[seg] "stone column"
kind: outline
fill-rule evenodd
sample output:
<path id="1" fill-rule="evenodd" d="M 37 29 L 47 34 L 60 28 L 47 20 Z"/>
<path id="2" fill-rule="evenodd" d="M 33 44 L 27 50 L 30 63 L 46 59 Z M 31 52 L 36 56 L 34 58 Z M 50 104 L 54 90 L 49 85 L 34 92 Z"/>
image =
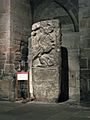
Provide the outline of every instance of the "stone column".
<path id="1" fill-rule="evenodd" d="M 11 97 L 11 89 L 13 77 L 12 77 L 14 70 L 14 69 L 18 67 L 19 62 L 21 59 L 20 47 L 21 41 L 25 41 L 23 42 L 28 43 L 28 38 L 30 35 L 31 24 L 32 19 L 31 14 L 30 1 L 28 0 L 0 0 L 0 97 L 5 98 L 3 97 L 7 98 Z"/>
<path id="2" fill-rule="evenodd" d="M 28 0 L 11 0 L 10 5 L 11 12 L 10 13 L 10 24 L 11 26 L 10 31 L 11 35 L 10 33 L 11 52 L 10 50 L 11 53 L 10 53 L 13 58 L 13 60 L 11 64 L 12 68 L 12 72 L 13 74 L 15 70 L 15 73 L 19 67 L 21 61 L 24 60 L 25 57 L 25 61 L 27 64 L 28 52 L 28 46 L 27 48 L 28 42 L 28 38 L 30 35 L 32 20 L 31 10 L 30 1 Z"/>
<path id="3" fill-rule="evenodd" d="M 31 44 L 30 45 L 31 51 L 29 51 L 29 53 L 32 58 L 32 72 L 33 90 L 35 97 L 37 101 L 42 101 L 55 102 L 58 98 L 60 94 L 60 88 L 61 74 L 60 76 L 61 68 L 61 47 L 60 42 L 61 44 L 60 31 L 60 25 L 59 20 L 55 19 L 56 20 L 48 20 L 39 22 L 32 25 L 31 40 Z"/>
<path id="4" fill-rule="evenodd" d="M 69 89 L 69 101 L 73 102 L 77 102 L 77 104 L 80 100 L 80 76 L 79 78 L 80 74 L 80 70 L 79 59 L 80 50 L 79 52 L 79 45 L 80 41 L 79 32 L 71 32 L 67 33 L 63 33 L 62 41 L 63 39 L 62 45 L 65 49 L 66 47 L 68 54 L 67 52 L 68 56 L 68 81 L 69 85 L 68 83 Z"/>
<path id="5" fill-rule="evenodd" d="M 8 64 L 9 58 L 8 54 L 10 51 L 10 0 L 0 0 L 0 98 L 8 99 L 9 93 L 9 86 L 8 77 L 6 77 L 9 71 L 8 67 L 9 63 Z"/>
<path id="6" fill-rule="evenodd" d="M 80 94 L 81 100 L 89 100 L 90 96 L 90 0 L 84 0 L 86 1 L 82 0 L 79 0 L 79 20 L 80 36 Z"/>

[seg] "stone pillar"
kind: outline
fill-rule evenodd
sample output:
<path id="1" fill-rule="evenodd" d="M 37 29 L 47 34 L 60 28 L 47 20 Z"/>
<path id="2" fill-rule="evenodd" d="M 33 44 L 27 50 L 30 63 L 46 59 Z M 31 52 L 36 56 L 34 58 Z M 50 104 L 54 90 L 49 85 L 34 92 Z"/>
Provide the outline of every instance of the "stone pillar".
<path id="1" fill-rule="evenodd" d="M 79 56 L 80 58 L 79 53 L 80 55 L 79 46 L 80 41 L 79 32 L 70 32 L 68 33 L 63 33 L 63 38 L 62 36 L 63 43 L 62 41 L 62 46 L 68 50 L 68 75 L 69 81 L 68 79 L 69 83 L 68 81 L 69 85 L 69 97 L 70 101 L 72 101 L 79 102 L 80 98 L 80 76 L 79 78 L 80 74 L 80 73 Z"/>
<path id="2" fill-rule="evenodd" d="M 9 95 L 9 85 L 8 78 L 4 77 L 8 74 L 9 70 L 7 66 L 9 65 L 8 60 L 9 62 L 9 58 L 8 54 L 10 51 L 10 0 L 0 0 L 0 96 L 1 100 L 3 98 L 7 99 Z"/>
<path id="3" fill-rule="evenodd" d="M 31 10 L 30 1 L 28 0 L 11 0 L 10 5 L 10 11 L 11 9 L 10 16 L 10 26 L 11 24 L 10 31 L 10 43 L 11 49 L 10 54 L 13 58 L 12 57 L 13 61 L 11 63 L 12 69 L 12 73 L 13 75 L 14 71 L 16 72 L 19 67 L 20 62 L 22 61 L 23 57 L 26 59 L 28 58 L 28 46 L 27 48 L 28 42 L 28 38 L 30 35 L 32 20 Z M 12 90 L 11 95 L 13 92 L 13 87 L 12 89 L 11 92 Z M 22 51 L 22 47 L 23 49 L 23 54 Z M 27 60 L 26 61 L 27 63 Z"/>
<path id="4" fill-rule="evenodd" d="M 12 76 L 14 72 L 14 69 L 18 66 L 19 62 L 21 59 L 20 47 L 21 41 L 25 41 L 23 42 L 28 43 L 28 38 L 30 35 L 31 24 L 32 19 L 31 14 L 30 1 L 28 0 L 0 0 L 0 56 L 1 54 L 0 59 L 0 95 L 3 99 L 5 96 L 6 98 L 10 98 L 12 93 L 12 82 L 13 78 Z"/>
<path id="5" fill-rule="evenodd" d="M 61 73 L 60 75 L 61 69 L 61 47 L 60 42 L 61 44 L 60 31 L 60 24 L 58 19 L 54 20 L 48 20 L 39 22 L 32 25 L 31 39 L 31 43 L 30 45 L 32 49 L 30 49 L 32 50 L 28 53 L 31 54 L 32 60 L 32 73 L 33 89 L 35 97 L 37 101 L 42 101 L 55 102 L 58 98 L 60 94 L 61 90 L 60 88 L 61 82 Z"/>
<path id="6" fill-rule="evenodd" d="M 30 5 L 30 1 L 28 0 L 17 0 L 13 1 L 11 0 L 11 23 L 10 21 L 11 27 L 11 37 L 10 35 L 11 39 L 11 53 L 13 57 L 14 55 L 14 59 L 12 64 L 14 68 L 17 68 L 22 58 L 20 57 L 22 56 L 21 53 L 22 55 L 21 50 L 21 46 L 22 48 L 21 44 L 24 43 L 28 44 L 28 38 L 30 35 L 32 20 L 31 10 Z"/>
<path id="7" fill-rule="evenodd" d="M 81 100 L 86 100 L 87 98 L 87 101 L 90 97 L 90 0 L 84 0 L 86 1 L 82 0 L 79 0 L 79 20 L 80 36 L 80 86 Z"/>
<path id="8" fill-rule="evenodd" d="M 0 72 L 1 70 L 0 74 L 2 74 L 2 71 L 6 71 L 6 64 L 9 64 L 7 62 L 8 56 L 10 45 L 10 0 L 1 0 L 0 3 Z"/>

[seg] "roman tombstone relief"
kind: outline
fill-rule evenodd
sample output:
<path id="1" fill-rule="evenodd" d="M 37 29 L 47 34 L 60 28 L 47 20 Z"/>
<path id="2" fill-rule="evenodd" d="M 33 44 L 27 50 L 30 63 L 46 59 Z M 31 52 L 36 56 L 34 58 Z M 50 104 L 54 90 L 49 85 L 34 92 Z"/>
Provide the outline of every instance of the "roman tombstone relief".
<path id="1" fill-rule="evenodd" d="M 30 66 L 32 70 L 32 78 L 33 92 L 35 96 L 36 100 L 40 101 L 44 101 L 53 102 L 57 100 L 60 93 L 60 85 L 61 77 L 60 79 L 61 63 L 61 32 L 60 23 L 58 19 L 53 19 L 55 20 L 48 20 L 35 23 L 32 25 L 32 29 L 31 36 L 29 40 L 30 45 L 29 46 L 29 60 Z"/>

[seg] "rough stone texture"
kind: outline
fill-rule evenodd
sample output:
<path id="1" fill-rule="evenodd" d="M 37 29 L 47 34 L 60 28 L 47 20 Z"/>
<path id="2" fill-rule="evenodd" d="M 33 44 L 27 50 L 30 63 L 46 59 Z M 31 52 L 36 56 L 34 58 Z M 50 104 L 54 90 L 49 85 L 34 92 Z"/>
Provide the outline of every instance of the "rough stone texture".
<path id="1" fill-rule="evenodd" d="M 61 79 L 62 83 L 61 87 L 62 89 L 62 93 L 64 94 L 61 94 L 60 99 L 62 99 L 67 95 L 65 94 L 70 94 L 68 95 L 71 100 L 76 100 L 76 101 L 80 99 L 80 92 L 79 75 L 79 70 L 80 72 L 79 63 L 79 50 L 80 38 L 78 22 L 78 1 L 76 0 L 57 0 L 54 1 L 50 0 L 48 2 L 48 0 L 36 2 L 36 0 L 33 0 L 32 2 L 34 7 L 33 8 L 34 13 L 33 17 L 33 21 L 35 22 L 43 20 L 46 20 L 50 19 L 57 18 L 60 20 L 62 29 L 62 77 Z"/>
<path id="2" fill-rule="evenodd" d="M 90 72 L 89 74 L 90 70 L 89 64 L 90 54 L 90 2 L 89 0 L 83 1 L 85 0 L 79 0 L 79 19 L 80 35 L 80 86 L 81 100 L 85 100 L 87 97 L 85 96 L 89 95 L 90 92 Z M 87 96 L 89 97 L 90 97 L 90 96 Z"/>
<path id="3" fill-rule="evenodd" d="M 80 90 L 79 75 L 80 68 L 79 65 L 79 38 L 80 40 L 79 33 L 77 32 L 72 32 L 74 33 L 70 32 L 72 33 L 64 33 L 62 37 L 62 46 L 67 49 L 68 53 L 68 66 L 69 74 L 68 72 L 69 76 L 68 74 L 69 78 L 68 76 L 69 80 L 69 99 L 74 100 L 76 101 L 80 99 Z"/>
<path id="4" fill-rule="evenodd" d="M 60 25 L 59 20 L 45 20 L 47 21 L 43 21 L 33 24 L 32 28 L 31 39 L 32 55 L 31 53 L 32 59 L 32 70 L 33 80 L 34 94 L 36 98 L 36 100 L 43 101 L 55 102 L 55 100 L 58 100 L 59 95 L 61 91 L 60 90 L 60 83 L 61 79 L 60 75 L 61 63 L 61 51 L 60 46 L 61 42 L 60 35 Z"/>
<path id="5" fill-rule="evenodd" d="M 83 69 L 87 69 L 88 65 L 87 66 L 87 62 L 88 64 L 87 59 L 83 58 L 85 59 L 81 59 L 80 62 L 80 68 Z"/>
<path id="6" fill-rule="evenodd" d="M 8 75 L 7 78 L 5 78 L 7 69 L 7 61 L 9 58 L 8 59 L 8 55 L 10 48 L 9 50 L 10 46 L 10 0 L 0 0 L 0 99 L 3 98 L 8 99 L 9 95 L 9 90 L 10 92 L 9 87 Z"/>
<path id="7" fill-rule="evenodd" d="M 28 43 L 28 37 L 30 36 L 31 26 L 31 18 L 32 20 L 31 16 L 30 3 L 29 5 L 30 1 L 28 0 L 19 0 L 19 1 L 17 0 L 13 1 L 11 0 L 11 51 L 12 55 L 14 52 L 14 59 L 12 64 L 14 65 L 14 68 L 18 67 L 18 65 L 22 58 L 21 48 L 22 46 L 21 47 L 22 42 L 27 43 Z"/>
<path id="8" fill-rule="evenodd" d="M 11 86 L 12 88 L 11 83 L 13 79 L 12 77 L 13 75 L 14 69 L 19 66 L 18 65 L 21 59 L 20 47 L 21 41 L 23 41 L 27 42 L 30 35 L 31 23 L 31 17 L 30 2 L 29 0 L 14 0 L 16 1 L 8 0 L 0 0 L 0 81 L 0 95 L 1 97 L 5 97 L 9 98 L 10 97 L 9 94 L 11 94 L 12 91 Z M 2 85 L 5 83 L 6 83 L 6 88 Z"/>
<path id="9" fill-rule="evenodd" d="M 5 64 L 7 60 L 7 54 L 9 50 L 10 42 L 10 0 L 1 0 L 0 3 L 0 64 L 1 68 L 0 66 L 1 71 L 5 71 L 6 64 Z M 3 65 L 2 63 L 3 61 Z"/>
<path id="10" fill-rule="evenodd" d="M 10 83 L 10 81 L 4 78 L 4 80 L 0 80 L 0 100 L 9 100 L 10 87 L 9 81 Z"/>
<path id="11" fill-rule="evenodd" d="M 89 94 L 87 93 L 90 93 L 90 76 L 88 71 L 90 70 L 90 0 L 38 0 L 32 0 L 32 5 L 31 3 L 32 10 L 32 14 L 33 18 L 31 17 L 30 2 L 29 0 L 0 0 L 0 80 L 5 80 L 4 82 L 10 79 L 13 79 L 8 77 L 7 75 L 7 80 L 3 77 L 7 74 L 11 76 L 10 72 L 13 72 L 13 69 L 17 67 L 22 56 L 20 48 L 21 41 L 24 41 L 27 45 L 27 40 L 30 34 L 31 24 L 31 22 L 35 23 L 35 22 L 44 20 L 53 19 L 59 19 L 61 23 L 62 27 L 62 51 L 63 49 L 62 56 L 63 59 L 62 64 L 62 68 L 63 68 L 62 72 L 62 76 L 64 83 L 67 79 L 69 83 L 68 85 L 69 93 L 69 98 L 72 99 L 77 100 L 75 99 L 79 98 L 79 94 L 81 94 L 81 99 L 88 98 L 85 96 Z M 3 70 L 4 72 L 6 74 L 3 74 Z M 12 71 L 9 70 L 11 69 Z M 6 86 L 8 85 L 7 83 Z M 62 87 L 63 89 L 63 84 Z M 78 92 L 81 91 L 80 93 Z"/>
<path id="12" fill-rule="evenodd" d="M 27 44 L 28 44 L 28 37 L 30 36 L 31 26 L 31 21 L 32 19 L 31 14 L 30 1 L 28 0 L 17 0 L 13 1 L 11 0 L 10 7 L 11 12 L 10 13 L 10 26 L 11 24 L 10 31 L 10 43 L 11 47 L 10 45 L 11 49 L 10 47 L 11 53 L 10 53 L 11 55 L 13 60 L 14 61 L 10 62 L 11 69 L 10 73 L 11 71 L 12 75 L 16 73 L 14 72 L 18 70 L 16 69 L 18 69 L 20 64 L 21 64 L 22 59 L 23 61 L 23 57 L 25 58 L 26 62 L 27 62 L 26 58 L 28 53 L 26 50 L 28 49 L 25 49 Z M 13 87 L 13 83 L 11 83 L 11 87 L 10 98 L 12 101 L 14 97 Z M 23 47 L 23 51 L 22 49 Z"/>

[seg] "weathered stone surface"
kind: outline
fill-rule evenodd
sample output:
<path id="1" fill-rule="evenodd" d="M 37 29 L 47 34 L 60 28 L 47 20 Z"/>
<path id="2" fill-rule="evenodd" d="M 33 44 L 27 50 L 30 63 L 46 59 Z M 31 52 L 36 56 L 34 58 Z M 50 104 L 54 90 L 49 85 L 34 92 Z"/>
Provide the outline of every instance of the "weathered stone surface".
<path id="1" fill-rule="evenodd" d="M 4 53 L 0 53 L 0 60 L 6 60 L 6 54 Z"/>
<path id="2" fill-rule="evenodd" d="M 5 44 L 1 44 L 0 45 L 0 51 L 4 53 L 4 51 L 5 53 L 7 49 Z M 4 43 L 4 41 L 2 42 Z"/>
<path id="3" fill-rule="evenodd" d="M 0 73 L 2 74 L 3 69 L 9 73 L 10 73 L 10 68 L 14 68 L 9 66 L 12 66 L 17 67 L 21 59 L 21 55 L 19 54 L 18 56 L 17 52 L 20 52 L 20 42 L 23 41 L 27 42 L 27 38 L 30 36 L 31 24 L 33 22 L 34 23 L 38 21 L 49 19 L 53 19 L 59 18 L 62 24 L 63 39 L 62 44 L 65 49 L 67 49 L 68 56 L 69 86 L 70 89 L 69 94 L 70 98 L 74 98 L 75 100 L 76 94 L 77 92 L 79 96 L 79 76 L 81 79 L 80 83 L 81 89 L 81 95 L 83 96 L 90 91 L 90 89 L 88 89 L 90 86 L 89 82 L 90 78 L 89 72 L 90 68 L 90 16 L 90 0 L 54 0 L 56 1 L 48 0 L 43 1 L 39 0 L 32 0 L 34 13 L 32 10 L 32 16 L 31 17 L 30 5 L 30 1 L 28 0 L 14 0 L 16 1 L 10 0 L 0 0 Z M 37 65 L 38 63 L 42 63 L 40 65 L 45 67 L 46 66 L 48 67 L 44 68 L 39 67 L 40 70 L 49 68 L 54 66 L 56 71 L 56 67 L 58 63 L 58 60 L 56 60 L 56 54 L 54 54 L 54 50 L 50 50 L 52 51 L 48 54 L 42 55 L 40 61 L 39 58 L 35 59 L 33 63 L 33 67 L 37 66 L 36 67 L 36 73 L 38 74 L 39 72 Z M 39 90 L 37 96 L 38 100 L 39 99 L 38 97 L 39 95 L 44 97 L 42 94 L 41 89 L 43 90 L 45 95 L 48 96 L 44 89 L 47 91 L 47 89 L 44 85 L 44 84 L 50 86 L 48 82 L 46 83 L 39 81 L 35 88 L 34 86 L 35 91 Z M 53 35 L 53 39 L 54 37 L 54 33 L 51 37 L 45 36 L 40 38 L 40 40 L 47 39 L 44 44 L 41 40 L 39 46 L 48 44 L 48 48 L 50 47 L 49 40 Z M 38 30 L 34 31 L 38 27 L 33 26 L 33 35 L 37 34 L 34 32 L 38 31 L 37 35 L 38 34 L 37 38 L 38 40 L 40 34 L 39 31 L 39 27 Z M 52 28 L 48 28 L 50 29 L 45 30 L 46 33 L 52 31 Z M 37 43 L 35 48 L 38 48 L 38 42 Z M 72 31 L 77 31 L 79 30 L 81 32 L 74 32 Z M 45 56 L 45 62 L 42 61 Z M 40 79 L 38 75 L 37 74 L 37 78 Z M 50 59 L 54 57 L 54 60 Z M 81 71 L 79 75 L 80 68 L 82 72 Z M 42 85 L 40 89 L 39 88 L 42 83 Z M 35 50 L 32 54 L 34 55 Z M 66 54 L 64 51 L 63 55 Z M 33 15 L 33 21 L 32 21 L 32 17 Z M 38 49 L 36 50 L 38 53 Z M 8 52 L 10 52 L 10 56 Z M 66 60 L 64 57 L 64 61 Z M 62 66 L 66 66 L 66 64 Z M 85 70 L 87 71 L 83 71 L 83 69 Z M 5 55 L 2 54 L 5 53 Z M 42 54 L 42 49 L 41 52 Z M 42 72 L 45 70 L 41 71 Z M 36 77 L 35 75 L 34 78 Z"/>
<path id="4" fill-rule="evenodd" d="M 73 32 L 74 31 L 74 27 L 73 24 L 68 24 L 68 21 L 66 25 L 64 20 L 63 22 L 62 27 L 62 32 L 65 33 Z"/>
<path id="5" fill-rule="evenodd" d="M 14 61 L 20 61 L 21 59 L 21 53 L 20 52 L 16 52 L 15 55 Z"/>
<path id="6" fill-rule="evenodd" d="M 80 68 L 79 60 L 80 54 L 79 46 L 80 42 L 80 36 L 79 32 L 69 32 L 71 33 L 66 32 L 68 33 L 63 33 L 62 38 L 62 44 L 63 48 L 67 50 L 68 61 L 67 60 L 68 66 L 67 64 L 68 68 L 68 79 L 67 77 L 68 81 L 69 93 L 69 98 L 75 100 L 79 99 L 77 100 L 79 100 L 80 91 L 79 89 L 80 87 L 79 88 L 80 84 L 79 79 L 80 72 L 79 74 Z M 64 57 L 63 61 L 67 61 L 66 60 L 67 57 Z M 65 50 L 63 53 L 63 56 L 65 56 Z M 76 93 L 77 90 L 77 95 Z M 65 64 L 64 66 L 66 66 Z"/>
<path id="7" fill-rule="evenodd" d="M 77 88 L 73 87 L 69 87 L 69 90 L 70 94 L 69 99 L 73 101 L 80 102 L 79 99 L 80 101 L 80 91 L 79 93 L 80 88 L 79 87 Z M 73 93 L 74 93 L 74 94 L 73 95 Z"/>
<path id="8" fill-rule="evenodd" d="M 82 41 L 82 39 L 86 39 L 90 38 L 90 28 L 82 28 L 84 29 L 80 29 L 80 37 Z"/>
<path id="9" fill-rule="evenodd" d="M 60 94 L 60 75 L 61 55 L 61 50 L 60 45 L 61 47 L 60 30 L 60 25 L 58 18 L 57 20 L 49 20 L 43 21 L 33 24 L 32 29 L 31 38 L 32 56 L 32 67 L 33 71 L 32 73 L 33 77 L 34 93 L 37 100 L 42 101 L 51 101 L 55 102 L 56 99 L 58 99 L 58 95 Z"/>
<path id="10" fill-rule="evenodd" d="M 75 89 L 76 85 L 76 81 L 78 80 L 77 72 L 75 70 L 71 70 L 73 71 L 70 71 L 69 78 L 69 85 L 70 87 L 74 87 Z"/>
<path id="11" fill-rule="evenodd" d="M 63 47 L 66 47 L 68 49 L 78 49 L 79 47 L 79 38 L 80 40 L 79 32 L 72 32 L 74 33 L 70 32 L 72 33 L 64 33 L 62 37 L 62 39 L 63 43 L 62 41 Z"/>
<path id="12" fill-rule="evenodd" d="M 81 99 L 85 99 L 84 100 L 88 97 L 85 97 L 89 95 L 88 94 L 90 91 L 90 89 L 87 88 L 90 88 L 90 84 L 88 84 L 90 79 L 90 72 L 89 74 L 90 70 L 89 67 L 90 51 L 90 6 L 89 8 L 90 4 L 90 1 L 89 0 L 83 1 L 85 0 L 79 0 L 79 17 L 80 15 L 79 19 L 80 35 L 80 58 L 81 56 L 80 63 L 80 68 L 81 66 L 80 71 L 81 69 L 80 74 L 80 90 L 81 96 L 80 94 Z"/>
<path id="13" fill-rule="evenodd" d="M 87 79 L 85 78 L 81 78 L 80 81 L 80 95 L 81 99 L 85 99 L 85 98 L 87 94 L 88 89 L 87 88 Z"/>
<path id="14" fill-rule="evenodd" d="M 3 71 L 4 67 L 5 61 L 7 58 L 7 54 L 6 53 L 9 46 L 10 40 L 10 20 L 9 22 L 10 18 L 10 11 L 9 13 L 10 8 L 10 4 L 9 0 L 1 0 L 0 3 L 0 59 L 1 63 L 0 61 L 0 66 L 3 66 L 1 68 Z M 3 60 L 3 65 L 2 63 Z"/>
<path id="15" fill-rule="evenodd" d="M 33 68 L 33 81 L 34 91 L 36 99 L 37 100 L 42 101 L 55 102 L 55 99 L 56 101 L 60 92 L 59 86 L 60 87 L 59 81 L 59 77 L 58 68 L 54 69 L 56 68 L 51 69 L 39 68 Z"/>
<path id="16" fill-rule="evenodd" d="M 90 6 L 90 1 L 89 0 L 83 1 L 85 0 L 79 0 L 79 4 L 80 8 L 86 9 L 85 8 Z"/>
<path id="17" fill-rule="evenodd" d="M 11 15 L 10 16 L 11 20 L 10 25 L 11 23 L 11 37 L 10 35 L 11 39 L 11 44 L 10 44 L 12 48 L 11 47 L 11 51 L 15 52 L 14 53 L 14 58 L 13 63 L 15 68 L 17 68 L 20 63 L 21 60 L 23 59 L 22 56 L 25 58 L 27 57 L 27 53 L 26 52 L 23 56 L 22 54 L 21 47 L 22 49 L 21 42 L 21 41 L 25 41 L 27 43 L 29 35 L 30 37 L 31 25 L 31 19 L 32 19 L 31 15 L 31 11 L 30 4 L 27 3 L 30 1 L 26 0 L 28 1 L 24 0 L 17 0 L 15 1 L 11 1 L 11 9 L 10 7 L 11 11 Z"/>
<path id="18" fill-rule="evenodd" d="M 10 80 L 8 80 L 8 76 L 6 80 L 6 78 L 2 80 L 0 80 L 0 99 L 3 100 L 9 100 L 10 88 Z"/>
<path id="19" fill-rule="evenodd" d="M 7 52 L 9 51 L 10 43 L 10 0 L 0 0 L 0 98 L 7 98 L 8 100 L 9 94 L 9 86 L 8 81 L 9 83 L 8 79 L 8 75 L 6 80 L 5 78 L 4 80 L 5 72 L 5 68 L 7 57 Z"/>
<path id="20" fill-rule="evenodd" d="M 0 60 L 1 65 L 0 63 L 0 69 L 3 69 L 4 67 L 5 60 L 4 62 L 4 60 Z"/>
<path id="21" fill-rule="evenodd" d="M 12 51 L 11 53 L 7 52 L 7 58 L 6 63 L 12 64 L 14 60 L 14 53 Z"/>
<path id="22" fill-rule="evenodd" d="M 90 48 L 90 38 L 82 38 L 81 36 L 80 44 L 80 48 Z"/>
<path id="23" fill-rule="evenodd" d="M 81 48 L 81 52 L 80 56 L 83 58 L 90 58 L 90 49 L 88 48 Z"/>
<path id="24" fill-rule="evenodd" d="M 90 28 L 90 18 L 86 19 L 85 18 L 81 20 L 80 23 L 80 27 L 83 28 L 83 27 L 86 28 Z"/>
<path id="25" fill-rule="evenodd" d="M 87 69 L 88 65 L 88 60 L 86 59 L 80 59 L 80 68 L 83 69 Z"/>
<path id="26" fill-rule="evenodd" d="M 81 75 L 81 77 L 80 75 L 81 79 L 89 79 L 90 77 L 90 70 L 89 69 L 87 70 L 82 70 L 80 71 Z"/>
<path id="27" fill-rule="evenodd" d="M 14 65 L 9 63 L 10 64 L 6 64 L 5 67 L 4 73 L 7 75 L 11 75 L 9 74 L 13 73 L 14 69 Z"/>

